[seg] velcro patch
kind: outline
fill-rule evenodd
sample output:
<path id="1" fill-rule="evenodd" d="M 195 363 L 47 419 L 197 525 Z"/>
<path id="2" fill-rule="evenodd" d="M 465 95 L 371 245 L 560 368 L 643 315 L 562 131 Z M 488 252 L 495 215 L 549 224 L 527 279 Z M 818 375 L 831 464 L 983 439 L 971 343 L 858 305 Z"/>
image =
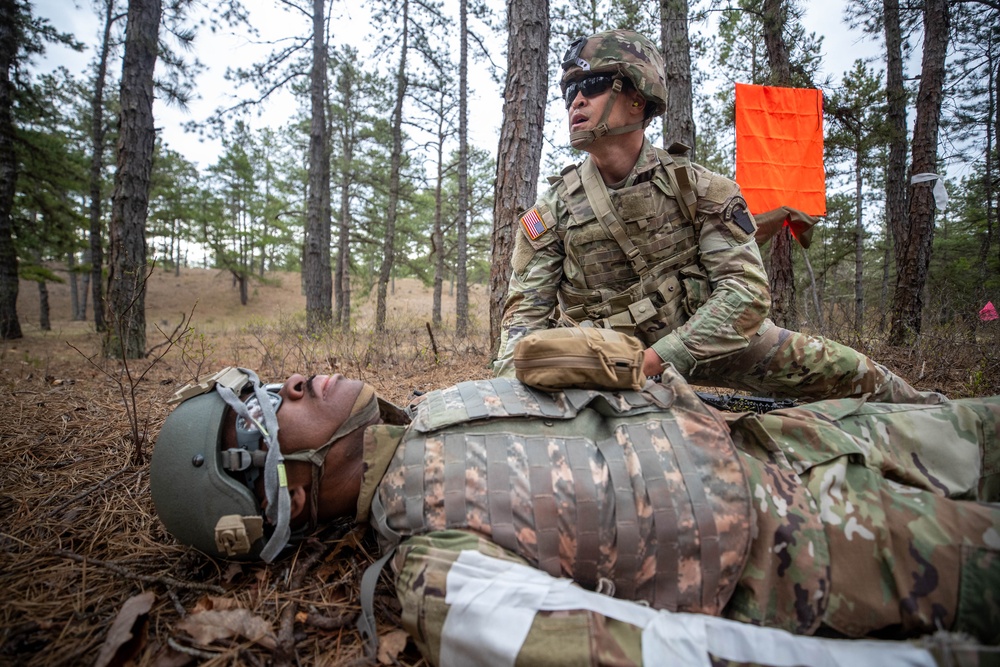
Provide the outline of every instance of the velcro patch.
<path id="1" fill-rule="evenodd" d="M 741 230 L 746 237 L 752 236 L 756 228 L 754 222 L 749 213 L 744 199 L 738 196 L 731 199 L 724 209 L 722 216 L 724 222 L 732 229 L 734 226 Z"/>
<path id="2" fill-rule="evenodd" d="M 533 241 L 545 233 L 548 229 L 537 208 L 532 208 L 520 217 L 520 221 L 521 225 L 529 239 Z"/>

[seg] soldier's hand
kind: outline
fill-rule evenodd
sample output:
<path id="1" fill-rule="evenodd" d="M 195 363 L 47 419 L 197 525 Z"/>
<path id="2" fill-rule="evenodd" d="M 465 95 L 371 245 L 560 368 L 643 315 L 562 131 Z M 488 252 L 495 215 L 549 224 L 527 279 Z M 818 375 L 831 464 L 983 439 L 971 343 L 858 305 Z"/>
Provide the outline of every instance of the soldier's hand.
<path id="1" fill-rule="evenodd" d="M 663 362 L 659 355 L 651 348 L 646 348 L 644 352 L 643 371 L 646 376 L 650 377 L 662 374 L 664 367 Z"/>

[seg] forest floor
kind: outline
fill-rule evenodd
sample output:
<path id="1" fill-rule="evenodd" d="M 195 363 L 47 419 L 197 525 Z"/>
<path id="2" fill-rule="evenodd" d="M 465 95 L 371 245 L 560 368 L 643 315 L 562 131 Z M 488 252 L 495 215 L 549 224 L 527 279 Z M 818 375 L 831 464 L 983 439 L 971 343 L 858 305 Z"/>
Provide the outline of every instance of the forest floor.
<path id="1" fill-rule="evenodd" d="M 149 358 L 126 365 L 100 357 L 101 339 L 91 323 L 70 321 L 69 289 L 64 285 L 50 285 L 51 332 L 38 328 L 38 286 L 22 282 L 18 305 L 24 338 L 0 343 L 0 388 L 4 401 L 0 423 L 0 591 L 0 663 L 16 665 L 277 665 L 422 664 L 422 658 L 400 628 L 398 607 L 384 574 L 376 598 L 382 648 L 378 657 L 367 659 L 355 626 L 360 578 L 375 551 L 371 538 L 347 526 L 329 527 L 272 566 L 214 561 L 171 540 L 155 517 L 149 497 L 147 466 L 156 435 L 170 407 L 166 403 L 176 388 L 230 364 L 253 368 L 266 380 L 279 380 L 293 372 L 340 372 L 370 382 L 383 397 L 404 405 L 418 392 L 464 380 L 490 377 L 486 287 L 474 285 L 470 296 L 472 334 L 459 340 L 453 333 L 454 299 L 445 294 L 443 314 L 452 327 L 430 327 L 431 291 L 414 280 L 398 280 L 390 297 L 386 330 L 375 334 L 372 329 L 374 295 L 355 304 L 356 317 L 350 332 L 335 331 L 316 340 L 302 334 L 305 301 L 297 274 L 275 274 L 251 287 L 249 305 L 241 306 L 230 275 L 218 271 L 183 268 L 180 276 L 157 269 L 149 278 L 146 300 Z M 940 389 L 955 397 L 1000 393 L 1000 325 L 969 333 L 945 330 L 924 336 L 920 346 L 903 350 L 870 345 L 864 350 L 922 389 Z M 163 344 L 177 327 L 189 323 L 192 330 L 173 346 Z"/>

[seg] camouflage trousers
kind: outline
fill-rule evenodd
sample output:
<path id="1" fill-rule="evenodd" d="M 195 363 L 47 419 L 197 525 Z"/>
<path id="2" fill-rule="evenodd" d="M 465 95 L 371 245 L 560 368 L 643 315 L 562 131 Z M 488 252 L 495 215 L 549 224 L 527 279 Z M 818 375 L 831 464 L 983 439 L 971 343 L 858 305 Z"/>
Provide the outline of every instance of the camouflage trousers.
<path id="1" fill-rule="evenodd" d="M 868 395 L 869 400 L 890 403 L 938 403 L 947 399 L 938 392 L 919 392 L 901 378 L 860 352 L 829 339 L 784 329 L 767 320 L 760 332 L 751 337 L 748 347 L 738 354 L 698 364 L 686 378 L 692 384 L 727 387 L 765 396 L 802 399 L 812 401 Z"/>
<path id="2" fill-rule="evenodd" d="M 1000 397 L 951 401 L 937 405 L 875 404 L 856 399 L 830 401 L 758 415 L 731 417 L 733 436 L 744 456 L 754 504 L 757 533 L 743 578 L 727 609 L 729 617 L 809 634 L 819 631 L 853 637 L 880 635 L 907 637 L 947 630 L 966 633 L 990 644 L 1000 644 L 1000 504 L 972 501 L 1000 501 Z"/>

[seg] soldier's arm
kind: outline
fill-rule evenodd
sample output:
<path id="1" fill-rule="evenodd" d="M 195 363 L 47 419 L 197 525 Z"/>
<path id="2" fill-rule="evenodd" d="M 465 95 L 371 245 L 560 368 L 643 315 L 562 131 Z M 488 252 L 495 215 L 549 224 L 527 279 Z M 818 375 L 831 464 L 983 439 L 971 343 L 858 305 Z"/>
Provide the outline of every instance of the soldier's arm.
<path id="1" fill-rule="evenodd" d="M 528 621 L 530 628 L 520 648 L 516 645 L 513 629 L 516 623 L 504 624 L 504 609 L 491 608 L 484 619 L 477 619 L 475 612 L 453 618 L 446 629 L 446 621 L 451 605 L 446 602 L 448 575 L 462 551 L 475 551 L 500 560 L 525 565 L 526 561 L 508 552 L 481 536 L 468 532 L 451 530 L 437 532 L 409 539 L 400 546 L 395 557 L 397 595 L 401 603 L 403 625 L 430 664 L 441 664 L 443 640 L 446 646 L 444 653 L 452 656 L 475 655 L 476 661 L 460 660 L 461 664 L 493 664 L 484 639 L 488 629 L 499 627 L 503 633 L 504 650 L 514 651 L 518 665 L 566 665 L 597 664 L 642 665 L 641 628 L 587 610 L 539 611 Z M 486 627 L 478 627 L 478 620 L 485 621 Z"/>
<path id="2" fill-rule="evenodd" d="M 754 237 L 755 226 L 735 183 L 718 176 L 719 182 L 716 190 L 728 187 L 728 196 L 715 195 L 716 202 L 710 201 L 703 207 L 699 207 L 701 226 L 699 245 L 701 260 L 711 287 L 711 294 L 686 323 L 655 343 L 652 348 L 665 363 L 670 362 L 684 375 L 689 374 L 698 363 L 729 355 L 743 350 L 766 319 L 770 306 L 770 296 L 767 278 Z M 713 189 L 710 185 L 709 197 Z"/>
<path id="3" fill-rule="evenodd" d="M 563 275 L 564 246 L 556 231 L 556 218 L 551 207 L 540 201 L 533 210 L 538 210 L 547 229 L 534 239 L 529 238 L 520 221 L 515 232 L 515 242 L 512 258 L 512 271 L 501 324 L 501 336 L 493 369 L 496 377 L 514 377 L 513 359 L 514 347 L 519 340 L 529 333 L 547 328 L 557 306 L 557 291 Z"/>
<path id="4" fill-rule="evenodd" d="M 700 614 L 673 614 L 582 590 L 565 579 L 557 579 L 532 568 L 523 560 L 482 537 L 465 531 L 441 531 L 406 540 L 394 560 L 399 573 L 396 582 L 403 624 L 430 664 L 545 666 L 707 664 L 717 662 L 770 665 L 809 664 L 858 665 L 858 656 L 866 656 L 865 665 L 935 665 L 934 656 L 924 648 L 905 642 L 864 642 L 816 638 Z M 969 649 L 965 636 L 954 644 L 940 647 L 945 655 L 959 647 Z M 949 641 L 936 635 L 931 645 Z"/>

